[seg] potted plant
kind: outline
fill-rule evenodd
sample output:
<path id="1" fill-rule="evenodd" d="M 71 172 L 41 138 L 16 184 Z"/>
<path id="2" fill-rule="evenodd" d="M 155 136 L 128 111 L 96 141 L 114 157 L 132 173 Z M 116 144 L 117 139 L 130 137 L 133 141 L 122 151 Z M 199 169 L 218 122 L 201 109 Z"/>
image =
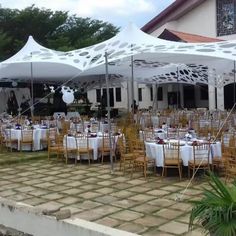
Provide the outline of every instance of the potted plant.
<path id="1" fill-rule="evenodd" d="M 204 195 L 203 199 L 195 201 L 190 201 L 194 205 L 190 216 L 189 227 L 191 231 L 195 222 L 201 224 L 206 234 L 210 233 L 210 235 L 217 236 L 236 236 L 236 181 L 231 185 L 227 185 L 212 173 L 209 173 L 210 180 L 209 184 L 212 189 L 204 189 Z"/>

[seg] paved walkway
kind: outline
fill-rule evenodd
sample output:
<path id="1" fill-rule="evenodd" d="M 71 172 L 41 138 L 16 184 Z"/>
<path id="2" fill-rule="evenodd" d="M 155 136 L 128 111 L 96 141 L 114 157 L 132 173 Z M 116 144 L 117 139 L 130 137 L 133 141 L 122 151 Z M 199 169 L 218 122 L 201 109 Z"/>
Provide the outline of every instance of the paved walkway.
<path id="1" fill-rule="evenodd" d="M 33 160 L 0 166 L 0 196 L 16 201 L 23 202 L 35 206 L 57 206 L 63 209 L 70 209 L 72 213 L 72 217 L 76 217 L 106 225 L 131 232 L 147 236 L 167 235 L 190 235 L 194 236 L 203 235 L 198 228 L 192 232 L 188 232 L 188 228 L 189 214 L 191 210 L 191 205 L 186 201 L 189 199 L 196 199 L 201 197 L 202 187 L 207 185 L 203 182 L 194 182 L 186 192 L 182 201 L 175 201 L 178 194 L 186 187 L 188 180 L 179 181 L 177 177 L 165 178 L 163 180 L 157 176 L 149 176 L 147 182 L 138 172 L 131 180 L 129 175 L 125 175 L 117 169 L 113 175 L 110 174 L 110 166 L 107 164 L 103 165 L 99 164 L 91 164 L 90 166 L 86 163 L 75 165 L 71 164 L 67 165 L 61 162 L 53 161 L 48 161 L 46 158 L 42 160 Z M 1 154 L 0 160 L 4 155 L 6 159 L 6 154 Z M 42 159 L 42 152 L 34 155 L 41 155 Z M 32 154 L 21 154 L 23 155 L 32 155 Z"/>

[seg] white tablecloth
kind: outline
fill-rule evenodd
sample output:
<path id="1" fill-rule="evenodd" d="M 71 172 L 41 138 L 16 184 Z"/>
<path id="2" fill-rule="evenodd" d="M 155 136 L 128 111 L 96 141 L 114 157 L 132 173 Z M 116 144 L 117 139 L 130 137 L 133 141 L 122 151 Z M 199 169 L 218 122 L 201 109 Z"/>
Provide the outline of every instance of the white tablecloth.
<path id="1" fill-rule="evenodd" d="M 98 158 L 98 148 L 101 147 L 102 147 L 102 137 L 98 136 L 96 137 L 92 137 L 88 138 L 89 140 L 89 147 L 92 148 L 93 148 L 93 156 L 94 160 L 97 160 Z M 68 148 L 76 148 L 76 142 L 75 137 L 71 136 L 67 136 L 67 142 Z M 114 141 L 115 147 L 113 148 L 116 148 L 116 144 L 119 136 L 115 136 L 115 143 Z M 65 139 L 64 141 L 64 147 L 65 145 Z"/>
<path id="2" fill-rule="evenodd" d="M 156 160 L 156 166 L 161 167 L 163 167 L 163 148 L 161 144 L 160 144 L 145 142 L 146 152 L 146 154 L 147 156 Z M 189 160 L 193 160 L 193 146 L 192 146 L 185 144 L 185 145 L 180 147 L 180 156 L 183 161 L 183 165 L 186 166 L 188 166 L 188 162 Z M 221 143 L 219 142 L 214 143 L 216 144 L 211 144 L 211 148 L 210 163 L 211 161 L 211 157 L 216 158 L 220 158 L 222 155 L 221 147 Z"/>
<path id="3" fill-rule="evenodd" d="M 92 137 L 94 138 L 89 138 L 89 147 L 92 148 L 93 148 L 93 156 L 94 160 L 97 160 L 98 158 L 98 148 L 102 146 L 102 137 Z M 68 148 L 76 148 L 76 142 L 75 137 L 71 136 L 72 137 L 68 136 L 67 138 L 67 142 Z M 65 142 L 64 140 L 64 144 L 65 146 Z"/>
<path id="4" fill-rule="evenodd" d="M 40 140 L 42 139 L 46 139 L 47 135 L 47 129 L 40 129 L 38 128 L 33 130 L 33 151 L 41 150 L 44 148 L 41 145 Z M 22 130 L 11 129 L 11 138 L 13 139 L 17 139 L 18 141 L 18 145 L 16 146 L 13 145 L 12 148 L 14 148 L 18 150 L 20 150 L 21 131 Z M 22 150 L 30 150 L 30 145 L 23 144 Z"/>
<path id="5" fill-rule="evenodd" d="M 142 140 L 147 138 L 148 139 L 152 138 L 151 139 L 157 138 L 164 139 L 168 138 L 167 137 L 167 132 L 166 132 L 162 129 L 154 129 L 153 133 L 153 135 L 151 130 L 146 132 L 148 133 L 152 134 L 152 135 L 154 137 L 150 137 L 151 136 L 147 135 L 148 137 L 146 137 L 145 131 L 139 131 L 139 138 Z"/>

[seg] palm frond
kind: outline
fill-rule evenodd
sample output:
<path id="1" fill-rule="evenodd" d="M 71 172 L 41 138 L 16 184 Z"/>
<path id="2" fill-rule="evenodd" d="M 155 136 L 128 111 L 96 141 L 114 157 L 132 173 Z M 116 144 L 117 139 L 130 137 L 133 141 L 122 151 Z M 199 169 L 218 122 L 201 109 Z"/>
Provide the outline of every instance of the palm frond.
<path id="1" fill-rule="evenodd" d="M 225 184 L 217 177 L 214 174 L 210 173 L 209 174 L 210 181 L 209 184 L 210 189 L 205 188 L 203 193 L 204 195 L 203 199 L 195 201 L 190 201 L 194 206 L 191 213 L 189 223 L 189 229 L 192 229 L 194 222 L 195 222 L 203 226 L 205 233 L 212 232 L 216 236 L 236 236 L 236 184 L 235 182 L 231 188 Z"/>

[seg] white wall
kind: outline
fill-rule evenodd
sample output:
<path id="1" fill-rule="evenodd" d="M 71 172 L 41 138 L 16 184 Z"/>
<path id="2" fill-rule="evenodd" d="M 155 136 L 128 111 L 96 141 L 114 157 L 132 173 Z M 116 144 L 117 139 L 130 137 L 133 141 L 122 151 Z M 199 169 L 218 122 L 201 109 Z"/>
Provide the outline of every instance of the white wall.
<path id="1" fill-rule="evenodd" d="M 203 36 L 217 38 L 217 27 L 216 4 L 216 0 L 207 0 L 200 5 L 189 12 L 177 20 L 175 21 L 169 22 L 165 24 L 151 33 L 151 35 L 158 37 L 163 31 L 165 29 L 170 29 L 182 32 L 186 32 L 186 33 L 202 35 Z M 218 37 L 221 39 L 229 40 L 236 39 L 236 34 L 233 35 L 225 36 Z"/>
<path id="2" fill-rule="evenodd" d="M 74 219 L 58 220 L 57 221 L 55 217 L 42 215 L 38 209 L 25 204 L 17 203 L 13 203 L 12 201 L 4 200 L 0 197 L 0 223 L 7 227 L 8 227 L 36 236 L 94 236 L 136 236 L 136 234 L 131 233 L 90 222 L 81 219 L 75 218 Z"/>
<path id="3" fill-rule="evenodd" d="M 150 99 L 150 88 L 143 84 L 137 84 L 135 81 L 134 86 L 134 98 L 139 106 L 140 109 L 145 109 L 153 105 L 153 103 Z M 113 86 L 114 96 L 114 108 L 125 109 L 129 108 L 128 107 L 128 100 L 129 98 L 129 107 L 131 106 L 132 100 L 131 95 L 131 91 L 129 91 L 130 96 L 128 99 L 127 84 L 127 82 L 123 82 L 121 86 L 121 102 L 116 102 L 115 86 L 114 88 Z M 88 91 L 88 98 L 91 103 L 96 103 L 96 89 L 95 89 Z M 142 96 L 143 100 L 142 101 L 138 101 L 138 88 L 142 88 Z"/>

